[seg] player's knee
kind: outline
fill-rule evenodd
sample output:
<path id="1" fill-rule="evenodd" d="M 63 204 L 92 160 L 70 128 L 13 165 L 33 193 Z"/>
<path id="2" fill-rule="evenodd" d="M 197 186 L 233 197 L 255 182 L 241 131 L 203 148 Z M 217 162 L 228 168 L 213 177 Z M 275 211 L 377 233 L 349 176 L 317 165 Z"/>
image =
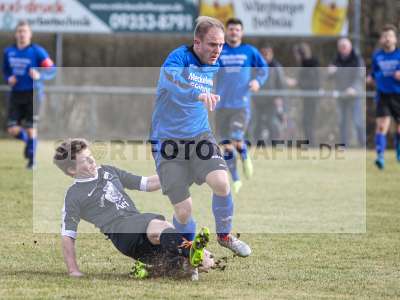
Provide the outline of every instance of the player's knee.
<path id="1" fill-rule="evenodd" d="M 17 135 L 19 130 L 18 129 L 18 128 L 14 126 L 12 127 L 7 128 L 8 135 L 9 134 L 13 136 L 16 136 Z"/>
<path id="2" fill-rule="evenodd" d="M 219 196 L 227 196 L 230 192 L 230 188 L 228 176 L 223 176 L 221 173 L 221 176 L 217 176 L 213 181 L 212 188 L 214 193 L 218 195 Z"/>
<path id="3" fill-rule="evenodd" d="M 192 214 L 192 204 L 191 199 L 186 199 L 186 200 L 174 205 L 175 215 L 180 224 L 186 224 L 189 220 Z"/>

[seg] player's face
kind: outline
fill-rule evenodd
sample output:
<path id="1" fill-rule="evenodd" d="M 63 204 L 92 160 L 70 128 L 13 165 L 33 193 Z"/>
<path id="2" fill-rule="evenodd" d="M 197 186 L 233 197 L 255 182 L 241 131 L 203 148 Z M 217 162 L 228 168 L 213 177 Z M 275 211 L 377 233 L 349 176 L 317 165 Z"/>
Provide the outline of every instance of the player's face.
<path id="1" fill-rule="evenodd" d="M 243 34 L 243 29 L 241 25 L 239 24 L 231 24 L 227 27 L 226 32 L 226 38 L 228 43 L 231 44 L 240 44 L 242 40 Z"/>
<path id="2" fill-rule="evenodd" d="M 23 25 L 24 26 L 19 26 L 16 30 L 15 36 L 17 44 L 18 45 L 23 47 L 29 45 L 31 42 L 32 36 L 32 32 L 29 26 Z"/>
<path id="3" fill-rule="evenodd" d="M 94 158 L 91 152 L 88 148 L 87 148 L 82 151 L 76 155 L 76 165 L 74 177 L 79 178 L 86 178 L 95 177 L 97 174 L 97 166 Z"/>
<path id="4" fill-rule="evenodd" d="M 396 47 L 397 41 L 396 33 L 392 30 L 387 30 L 389 31 L 386 31 L 381 34 L 380 42 L 383 48 L 386 49 L 392 49 Z"/>
<path id="5" fill-rule="evenodd" d="M 201 39 L 195 38 L 194 43 L 195 48 L 196 52 L 200 59 L 203 64 L 211 64 L 209 65 L 215 64 L 219 57 L 221 53 L 224 43 L 224 33 L 221 29 L 217 28 L 211 28 L 205 36 Z"/>

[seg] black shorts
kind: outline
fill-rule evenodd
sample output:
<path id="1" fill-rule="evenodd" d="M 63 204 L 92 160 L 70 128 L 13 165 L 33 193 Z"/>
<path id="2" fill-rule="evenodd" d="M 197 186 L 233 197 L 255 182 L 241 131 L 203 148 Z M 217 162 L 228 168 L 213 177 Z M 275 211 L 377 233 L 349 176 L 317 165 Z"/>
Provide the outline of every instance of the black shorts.
<path id="1" fill-rule="evenodd" d="M 160 245 L 154 245 L 147 239 L 146 230 L 150 222 L 155 219 L 165 220 L 164 216 L 150 213 L 144 213 L 133 216 L 124 218 L 124 219 L 116 224 L 113 224 L 113 233 L 105 233 L 109 238 L 117 249 L 123 254 L 127 256 L 146 263 L 151 263 L 153 259 L 159 256 L 163 251 Z"/>
<path id="2" fill-rule="evenodd" d="M 379 93 L 379 99 L 377 103 L 376 112 L 376 117 L 385 117 L 392 116 L 397 123 L 400 123 L 400 94 L 389 94 Z"/>
<path id="3" fill-rule="evenodd" d="M 26 92 L 11 92 L 9 99 L 7 125 L 7 127 L 19 126 L 23 126 L 27 128 L 33 128 L 37 122 L 38 118 L 39 106 L 39 102 L 34 100 L 34 91 L 28 91 Z"/>
<path id="4" fill-rule="evenodd" d="M 244 136 L 248 126 L 249 120 L 249 113 L 246 108 L 234 109 L 217 109 L 215 119 L 217 137 L 219 141 L 228 140 L 237 140 L 239 141 L 244 139 Z"/>
<path id="5" fill-rule="evenodd" d="M 190 197 L 189 187 L 194 183 L 200 185 L 204 183 L 208 174 L 213 171 L 218 170 L 227 170 L 227 166 L 219 148 L 213 136 L 209 133 L 204 133 L 192 139 L 172 140 L 164 140 L 153 146 L 153 156 L 155 160 L 158 175 L 160 179 L 163 194 L 168 196 L 172 204 L 176 204 Z"/>

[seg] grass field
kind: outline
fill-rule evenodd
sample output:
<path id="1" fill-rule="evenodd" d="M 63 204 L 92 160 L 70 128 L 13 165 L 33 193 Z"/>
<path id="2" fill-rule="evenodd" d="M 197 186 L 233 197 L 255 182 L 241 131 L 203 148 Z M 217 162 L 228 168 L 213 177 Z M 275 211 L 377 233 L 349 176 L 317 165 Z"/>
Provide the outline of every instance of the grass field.
<path id="1" fill-rule="evenodd" d="M 314 232 L 308 226 L 325 219 L 329 220 L 330 214 L 325 214 L 305 225 L 298 220 L 288 222 L 295 214 L 273 219 L 275 212 L 282 212 L 283 204 L 278 211 L 270 212 L 266 220 L 276 224 L 285 219 L 287 227 L 276 226 L 244 227 L 242 237 L 253 247 L 253 255 L 247 259 L 231 258 L 225 272 L 217 271 L 202 275 L 198 282 L 163 279 L 136 281 L 127 277 L 131 264 L 129 259 L 119 254 L 100 233 L 81 234 L 77 239 L 78 261 L 85 277 L 79 280 L 67 277 L 60 249 L 60 236 L 56 233 L 32 233 L 47 228 L 54 229 L 54 224 L 48 227 L 36 224 L 40 205 L 47 199 L 54 200 L 56 211 L 49 208 L 45 211 L 50 223 L 59 218 L 63 195 L 57 193 L 71 181 L 58 173 L 51 171 L 50 164 L 39 166 L 39 188 L 46 181 L 51 182 L 49 190 L 39 192 L 32 202 L 32 188 L 36 184 L 31 172 L 26 171 L 22 159 L 22 144 L 8 140 L 0 140 L 0 199 L 1 203 L 0 220 L 1 245 L 0 250 L 0 299 L 73 299 L 77 298 L 116 299 L 130 298 L 145 299 L 256 299 L 319 299 L 323 298 L 354 299 L 400 298 L 400 187 L 399 183 L 400 165 L 395 161 L 393 152 L 387 152 L 387 169 L 382 173 L 372 165 L 373 153 L 367 153 L 366 174 L 366 234 L 362 219 L 364 202 L 354 202 L 351 206 L 339 205 L 338 211 L 359 210 L 357 214 L 349 214 L 346 218 L 356 215 L 351 221 L 361 221 L 356 227 L 343 227 L 343 232 L 362 232 L 353 234 L 345 233 L 283 233 L 296 231 L 293 226 L 300 226 L 298 232 Z M 329 164 L 324 164 L 319 173 L 305 173 L 309 167 L 300 163 L 289 172 L 293 177 L 280 177 L 279 170 L 287 168 L 286 161 L 281 166 L 279 160 L 270 163 L 268 169 L 262 166 L 269 163 L 260 159 L 256 164 L 259 181 L 249 182 L 240 196 L 236 198 L 237 223 L 248 221 L 257 224 L 261 208 L 266 206 L 271 209 L 280 203 L 266 204 L 269 199 L 294 199 L 301 202 L 317 193 L 344 198 L 342 182 L 358 186 L 356 191 L 346 186 L 344 190 L 360 196 L 363 180 L 355 181 L 353 177 L 364 173 L 363 168 L 354 174 L 335 169 Z M 154 198 L 147 194 L 138 200 L 138 207 L 165 212 L 166 216 L 171 216 L 171 207 L 159 193 Z M 301 186 L 302 182 L 315 182 L 322 173 L 327 176 L 326 183 L 318 181 L 310 194 L 301 193 L 287 183 Z M 195 204 L 196 217 L 207 224 L 208 219 L 201 216 L 210 214 L 209 203 L 202 205 L 198 200 Z M 153 162 L 145 161 L 134 166 L 145 175 L 152 174 Z M 327 227 L 321 226 L 316 232 L 341 232 L 336 223 Z M 226 251 L 217 246 L 213 238 L 210 248 L 218 256 L 227 255 Z M 210 198 L 203 188 L 196 187 L 193 193 L 199 198 Z M 241 214 L 252 200 L 256 206 Z M 317 204 L 312 198 L 310 208 Z M 128 161 L 124 161 L 122 167 L 128 167 Z M 299 212 L 300 216 L 307 214 L 306 210 Z M 310 188 L 302 188 L 303 193 Z M 337 177 L 344 181 L 333 180 Z M 332 172 L 335 176 L 329 177 Z"/>

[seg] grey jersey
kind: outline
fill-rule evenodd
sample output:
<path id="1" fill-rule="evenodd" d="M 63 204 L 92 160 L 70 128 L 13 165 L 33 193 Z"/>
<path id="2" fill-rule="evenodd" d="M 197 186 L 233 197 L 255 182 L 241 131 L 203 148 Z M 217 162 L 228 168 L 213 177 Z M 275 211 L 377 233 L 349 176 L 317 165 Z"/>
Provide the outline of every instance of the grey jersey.
<path id="1" fill-rule="evenodd" d="M 98 170 L 98 177 L 78 180 L 69 188 L 66 194 L 63 210 L 62 223 L 62 235 L 68 236 L 75 239 L 77 235 L 77 228 L 81 219 L 93 224 L 103 233 L 112 232 L 115 227 L 123 220 L 127 217 L 139 214 L 132 200 L 124 190 L 125 188 L 135 190 L 145 190 L 146 182 L 146 177 L 137 176 L 114 167 L 103 165 Z"/>

